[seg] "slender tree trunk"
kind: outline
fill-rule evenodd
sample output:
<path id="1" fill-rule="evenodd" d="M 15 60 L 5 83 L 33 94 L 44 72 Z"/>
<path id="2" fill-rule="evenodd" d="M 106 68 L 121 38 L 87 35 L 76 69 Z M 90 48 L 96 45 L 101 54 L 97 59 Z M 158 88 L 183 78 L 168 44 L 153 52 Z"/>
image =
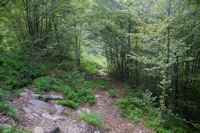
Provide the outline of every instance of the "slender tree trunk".
<path id="1" fill-rule="evenodd" d="M 167 83 L 169 79 L 168 74 L 169 76 L 169 70 L 168 66 L 169 62 L 169 56 L 170 50 L 169 52 L 170 38 L 170 24 L 167 28 L 167 41 L 166 45 L 167 49 L 166 53 L 167 51 L 167 55 L 166 66 L 167 64 L 166 71 L 166 78 L 165 76 Z M 160 122 L 161 125 L 162 123 L 165 110 L 166 102 L 166 95 L 168 91 L 168 82 L 165 86 L 165 90 L 164 88 L 163 93 L 161 107 Z M 168 3 L 168 10 L 167 8 L 168 17 L 172 16 L 171 15 L 171 0 L 169 0 Z M 168 22 L 169 24 L 169 21 Z"/>
<path id="2" fill-rule="evenodd" d="M 177 103 L 178 96 L 178 92 L 179 84 L 178 80 L 179 82 L 179 78 L 178 73 L 179 75 L 178 70 L 179 72 L 178 67 L 179 58 L 176 53 L 175 51 L 175 54 L 174 54 L 176 58 L 176 63 L 174 65 L 174 87 L 175 91 L 174 98 L 174 104 L 176 109 L 178 106 L 178 101 Z"/>

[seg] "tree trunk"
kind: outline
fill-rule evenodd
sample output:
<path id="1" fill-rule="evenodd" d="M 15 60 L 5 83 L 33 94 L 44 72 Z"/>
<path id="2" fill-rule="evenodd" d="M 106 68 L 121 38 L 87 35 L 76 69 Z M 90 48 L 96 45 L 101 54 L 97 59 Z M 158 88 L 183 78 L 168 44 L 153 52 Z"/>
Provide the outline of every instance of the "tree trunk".
<path id="1" fill-rule="evenodd" d="M 169 52 L 170 38 L 170 24 L 167 28 L 167 41 L 166 45 L 167 49 L 166 53 L 167 51 L 167 55 L 166 66 L 167 64 L 166 71 L 166 81 L 170 80 L 169 79 L 168 77 L 169 73 L 169 69 L 168 67 L 169 61 L 169 54 L 170 50 Z M 163 91 L 163 95 L 161 105 L 161 109 L 160 120 L 160 124 L 162 124 L 162 122 L 164 114 L 166 103 L 166 95 L 168 91 L 168 83 L 166 83 L 165 88 Z M 167 8 L 168 17 L 170 17 L 171 13 L 171 0 L 169 0 L 168 3 L 168 10 Z"/>

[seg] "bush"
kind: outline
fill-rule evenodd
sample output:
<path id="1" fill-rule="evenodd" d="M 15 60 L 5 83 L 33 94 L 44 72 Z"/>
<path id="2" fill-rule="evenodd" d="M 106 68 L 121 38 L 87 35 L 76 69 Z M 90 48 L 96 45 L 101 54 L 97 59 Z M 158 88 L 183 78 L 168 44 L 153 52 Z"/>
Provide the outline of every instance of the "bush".
<path id="1" fill-rule="evenodd" d="M 117 98 L 117 94 L 114 92 L 116 91 L 110 90 L 108 92 L 109 97 L 113 98 Z"/>
<path id="2" fill-rule="evenodd" d="M 78 104 L 71 100 L 62 100 L 56 103 L 62 105 L 66 106 L 77 109 L 79 106 Z"/>
<path id="3" fill-rule="evenodd" d="M 99 71 L 98 70 L 102 68 L 99 64 L 93 61 L 86 61 L 84 59 L 79 67 L 79 70 L 82 72 L 84 72 L 88 74 L 99 74 Z"/>
<path id="4" fill-rule="evenodd" d="M 10 90 L 16 87 L 21 86 L 28 83 L 30 81 L 30 77 L 28 76 L 27 75 L 28 69 L 25 65 L 25 64 L 20 61 L 15 60 L 8 56 L 3 54 L 0 54 L 0 82 L 1 86 L 0 87 L 4 89 L 8 89 Z"/>
<path id="5" fill-rule="evenodd" d="M 91 90 L 92 89 L 88 89 L 82 88 L 84 89 L 80 89 L 76 91 L 72 90 L 68 93 L 67 98 L 68 99 L 74 101 L 74 102 L 80 104 L 78 105 L 83 104 L 87 102 L 91 105 L 95 104 L 96 101 L 93 93 Z"/>
<path id="6" fill-rule="evenodd" d="M 12 57 L 4 52 L 3 51 L 0 55 L 0 82 L 1 88 L 9 90 L 16 89 L 19 87 L 24 86 L 32 82 L 33 79 L 40 76 L 45 76 L 43 75 L 47 74 L 47 70 L 46 66 L 40 63 L 41 64 L 35 64 L 31 62 L 30 61 L 30 57 L 24 56 L 24 54 L 22 59 L 18 59 L 18 56 L 14 54 Z"/>
<path id="7" fill-rule="evenodd" d="M 62 80 L 55 78 L 51 78 L 53 77 L 45 76 L 47 77 L 42 77 L 38 78 L 33 81 L 33 86 L 34 84 L 37 88 L 36 92 L 42 94 L 45 92 L 47 92 L 51 90 L 54 90 L 59 91 L 61 87 L 63 84 Z"/>
<path id="8" fill-rule="evenodd" d="M 78 120 L 83 120 L 87 122 L 89 124 L 93 126 L 97 127 L 102 131 L 104 131 L 104 127 L 102 118 L 100 114 L 92 113 L 88 113 L 85 111 L 79 116 L 75 118 Z"/>

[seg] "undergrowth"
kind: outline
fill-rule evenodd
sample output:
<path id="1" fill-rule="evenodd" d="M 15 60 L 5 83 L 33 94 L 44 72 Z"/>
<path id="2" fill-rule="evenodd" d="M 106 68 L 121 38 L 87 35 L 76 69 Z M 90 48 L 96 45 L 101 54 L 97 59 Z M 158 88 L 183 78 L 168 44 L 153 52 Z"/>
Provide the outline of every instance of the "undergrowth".
<path id="1" fill-rule="evenodd" d="M 95 127 L 96 127 L 102 131 L 104 131 L 104 126 L 102 118 L 100 114 L 95 113 L 91 112 L 92 113 L 87 113 L 85 110 L 84 112 L 75 118 L 78 120 L 83 120 L 87 122 L 89 124 Z"/>
<path id="2" fill-rule="evenodd" d="M 79 106 L 78 104 L 71 100 L 62 100 L 56 103 L 62 105 L 66 106 L 77 109 Z"/>
<path id="3" fill-rule="evenodd" d="M 8 98 L 10 96 L 10 92 L 0 89 L 0 112 L 4 114 L 5 115 L 15 118 L 17 118 L 16 112 L 15 112 L 14 108 L 10 105 L 6 103 L 5 98 Z"/>
<path id="4" fill-rule="evenodd" d="M 110 90 L 108 92 L 109 97 L 113 98 L 117 98 L 117 94 L 114 92 L 116 91 Z"/>
<path id="5" fill-rule="evenodd" d="M 152 97 L 152 93 L 149 91 L 144 91 L 146 92 L 139 90 L 132 91 L 134 90 L 128 90 L 128 92 L 126 92 L 126 97 L 123 98 L 117 101 L 116 104 L 117 104 L 119 109 L 122 116 L 130 118 L 131 121 L 134 122 L 138 123 L 139 122 L 143 123 L 145 126 L 150 127 L 156 132 L 159 133 L 185 133 L 192 132 L 187 125 L 182 122 L 171 117 L 170 115 L 166 114 L 165 113 L 163 124 L 161 125 L 159 124 L 160 116 L 160 109 L 158 108 L 156 108 L 156 97 Z"/>

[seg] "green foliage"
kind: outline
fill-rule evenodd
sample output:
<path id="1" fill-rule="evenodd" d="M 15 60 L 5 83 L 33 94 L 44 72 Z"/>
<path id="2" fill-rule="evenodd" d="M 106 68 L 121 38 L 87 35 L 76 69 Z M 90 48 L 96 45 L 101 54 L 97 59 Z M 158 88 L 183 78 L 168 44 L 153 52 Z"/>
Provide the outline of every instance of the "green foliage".
<path id="1" fill-rule="evenodd" d="M 102 118 L 100 114 L 92 113 L 88 113 L 85 111 L 79 116 L 75 118 L 79 120 L 84 120 L 85 121 L 89 124 L 93 126 L 97 127 L 102 131 L 104 131 L 104 127 Z"/>
<path id="2" fill-rule="evenodd" d="M 74 61 L 66 60 L 63 61 L 63 62 L 58 65 L 58 68 L 68 72 L 73 71 L 76 67 L 76 65 Z"/>
<path id="3" fill-rule="evenodd" d="M 14 118 L 17 118 L 16 112 L 15 112 L 14 108 L 10 105 L 6 103 L 5 98 L 5 97 L 9 97 L 9 93 L 11 93 L 4 90 L 0 89 L 0 112 L 1 112 L 5 115 L 6 115 L 10 116 Z"/>
<path id="4" fill-rule="evenodd" d="M 108 92 L 109 97 L 113 98 L 117 98 L 117 94 L 114 92 L 116 91 L 110 90 Z"/>
<path id="5" fill-rule="evenodd" d="M 61 86 L 63 85 L 62 80 L 55 78 L 50 77 L 48 76 L 44 76 L 46 77 L 41 77 L 36 79 L 33 81 L 33 85 L 35 85 L 37 87 L 36 92 L 42 94 L 51 90 L 54 90 L 59 91 Z"/>
<path id="6" fill-rule="evenodd" d="M 14 89 L 16 87 L 21 86 L 28 83 L 30 79 L 31 78 L 27 76 L 28 71 L 29 71 L 28 69 L 23 62 L 13 59 L 7 55 L 1 54 L 0 55 L 0 82 L 1 88 L 9 90 Z"/>
<path id="7" fill-rule="evenodd" d="M 120 112 L 124 117 L 128 117 L 129 118 L 134 122 L 140 122 L 144 124 L 145 126 L 153 128 L 154 130 L 155 131 L 159 133 L 172 133 L 176 132 L 177 133 L 181 133 L 192 132 L 187 125 L 180 121 L 175 119 L 169 115 L 165 115 L 165 120 L 163 124 L 161 126 L 159 123 L 160 113 L 160 109 L 155 107 L 156 101 L 155 103 L 156 97 L 152 97 L 152 93 L 148 91 L 144 92 L 140 90 L 136 91 L 134 91 L 128 90 L 127 94 L 129 94 L 126 97 L 119 100 L 118 100 L 116 104 L 118 105 Z"/>
<path id="8" fill-rule="evenodd" d="M 74 70 L 71 72 L 66 72 L 66 71 L 61 69 L 57 69 L 56 72 L 56 77 L 54 78 L 48 76 L 42 77 L 39 78 L 34 80 L 33 85 L 35 85 L 37 89 L 35 90 L 37 93 L 44 94 L 44 93 L 49 91 L 52 90 L 63 93 L 66 97 L 68 100 L 72 101 L 78 105 L 87 103 L 87 102 L 91 105 L 95 104 L 95 98 L 93 93 L 89 86 L 87 85 L 87 81 L 85 81 L 84 76 L 84 74 L 76 70 Z M 69 104 L 68 101 L 67 104 Z M 71 106 L 70 104 L 69 106 Z"/>
<path id="9" fill-rule="evenodd" d="M 90 88 L 94 88 L 98 87 L 100 89 L 105 90 L 110 88 L 110 87 L 109 83 L 105 80 L 100 78 L 96 78 L 86 81 L 86 87 Z"/>
<path id="10" fill-rule="evenodd" d="M 79 70 L 82 72 L 84 72 L 88 74 L 99 74 L 99 71 L 98 70 L 102 68 L 99 64 L 93 61 L 87 61 L 83 60 L 83 61 L 79 67 Z"/>
<path id="11" fill-rule="evenodd" d="M 62 105 L 66 106 L 77 109 L 77 108 L 80 106 L 73 101 L 71 100 L 62 100 L 56 103 Z"/>
<path id="12" fill-rule="evenodd" d="M 65 113 L 66 117 L 67 116 L 69 115 L 69 111 L 67 110 Z"/>
<path id="13" fill-rule="evenodd" d="M 0 87 L 4 89 L 10 90 L 23 86 L 27 85 L 27 84 L 32 82 L 33 78 L 46 74 L 46 68 L 43 64 L 36 66 L 25 60 L 21 60 L 8 55 L 3 52 L 3 54 L 0 54 Z"/>
<path id="14" fill-rule="evenodd" d="M 80 89 L 76 91 L 72 90 L 67 94 L 67 99 L 68 99 L 80 104 L 83 104 L 87 102 L 91 105 L 95 104 L 96 101 L 93 93 L 90 89 L 82 88 L 84 89 Z"/>
<path id="15" fill-rule="evenodd" d="M 18 89 L 15 94 L 17 94 L 15 95 L 19 97 L 21 93 L 25 91 L 24 89 Z"/>
<path id="16" fill-rule="evenodd" d="M 19 130 L 20 129 L 16 126 L 17 125 L 13 126 L 12 127 L 8 129 L 4 129 L 3 127 L 0 127 L 0 132 L 3 133 L 30 133 L 33 131 L 23 130 L 25 131 Z"/>

